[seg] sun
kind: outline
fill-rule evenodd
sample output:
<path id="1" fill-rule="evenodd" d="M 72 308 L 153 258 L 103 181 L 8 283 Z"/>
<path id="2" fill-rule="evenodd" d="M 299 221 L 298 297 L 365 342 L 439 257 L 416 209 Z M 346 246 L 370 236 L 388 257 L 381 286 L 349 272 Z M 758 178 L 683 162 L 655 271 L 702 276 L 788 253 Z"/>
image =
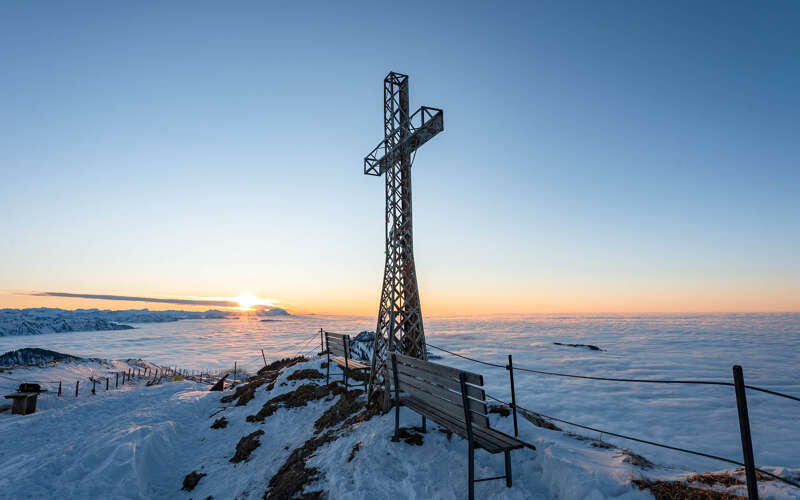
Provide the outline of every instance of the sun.
<path id="1" fill-rule="evenodd" d="M 244 293 L 237 296 L 234 300 L 239 303 L 240 308 L 246 310 L 250 310 L 254 306 L 264 302 L 259 299 L 251 294 Z"/>

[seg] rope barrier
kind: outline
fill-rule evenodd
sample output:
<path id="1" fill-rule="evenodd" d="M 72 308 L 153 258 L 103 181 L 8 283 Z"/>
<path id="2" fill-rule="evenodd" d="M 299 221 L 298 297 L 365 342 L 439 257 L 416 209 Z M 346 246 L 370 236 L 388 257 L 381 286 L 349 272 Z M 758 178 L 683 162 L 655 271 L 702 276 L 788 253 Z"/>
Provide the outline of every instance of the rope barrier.
<path id="1" fill-rule="evenodd" d="M 734 387 L 732 382 L 690 380 L 663 380 L 620 378 L 588 376 L 545 371 L 522 367 L 514 365 L 514 370 L 519 371 L 552 376 L 556 376 L 581 379 L 622 382 L 641 383 L 678 384 L 705 385 L 725 386 Z M 485 365 L 500 368 L 507 369 L 506 365 L 487 362 L 468 357 L 428 343 L 426 345 L 433 348 L 464 359 Z M 773 395 L 800 402 L 800 398 L 786 394 L 755 386 L 745 385 L 745 388 Z"/>
<path id="2" fill-rule="evenodd" d="M 544 418 L 576 427 L 633 441 L 651 445 L 680 452 L 717 460 L 744 467 L 745 463 L 731 459 L 697 451 L 677 447 L 616 433 L 591 427 L 550 416 L 525 408 L 517 404 L 516 407 L 518 410 Z M 795 487 L 800 488 L 800 484 L 791 480 L 771 473 L 759 468 L 755 468 L 758 472 Z M 506 402 L 486 393 L 487 397 L 506 406 L 513 407 L 511 403 Z"/>

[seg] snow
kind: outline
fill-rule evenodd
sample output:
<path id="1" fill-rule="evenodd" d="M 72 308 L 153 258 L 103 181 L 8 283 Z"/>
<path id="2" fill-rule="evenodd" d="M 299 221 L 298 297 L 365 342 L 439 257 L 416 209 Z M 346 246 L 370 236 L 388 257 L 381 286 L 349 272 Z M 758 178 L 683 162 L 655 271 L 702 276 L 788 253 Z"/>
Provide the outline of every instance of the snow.
<path id="1" fill-rule="evenodd" d="M 321 369 L 321 358 L 284 370 L 271 392 L 259 387 L 254 398 L 246 407 L 220 404 L 220 393 L 207 392 L 207 386 L 183 380 L 145 388 L 144 383 L 90 397 L 62 397 L 29 416 L 0 415 L 0 437 L 4 444 L 0 462 L 0 498 L 63 498 L 262 498 L 268 483 L 292 451 L 314 435 L 313 421 L 336 399 L 313 401 L 304 407 L 279 410 L 262 424 L 246 422 L 246 416 L 254 413 L 269 399 L 309 382 L 286 380 L 294 371 L 311 367 Z M 321 469 L 321 477 L 304 491 L 327 490 L 331 499 L 405 498 L 418 499 L 460 499 L 466 496 L 467 447 L 465 441 L 454 435 L 450 440 L 431 423 L 422 446 L 391 442 L 394 412 L 364 422 L 338 439 L 318 449 L 307 465 Z M 682 476 L 681 471 L 663 467 L 645 472 L 623 461 L 617 450 L 597 448 L 564 433 L 542 429 L 520 420 L 520 438 L 537 446 L 537 451 L 523 449 L 512 451 L 513 487 L 507 490 L 503 481 L 490 481 L 476 484 L 477 498 L 538 499 L 637 499 L 652 498 L 632 485 L 631 479 L 644 476 L 669 478 Z M 233 464 L 229 462 L 239 438 L 262 428 L 261 444 L 245 463 Z M 503 457 L 476 451 L 476 477 L 494 476 L 503 474 Z M 774 498 L 797 498 L 797 491 L 772 483 L 762 483 L 762 495 Z M 180 491 L 184 476 L 195 470 L 206 475 L 191 493 Z M 419 416 L 405 408 L 401 410 L 401 426 L 419 425 Z M 511 419 L 492 415 L 492 426 L 511 433 Z M 64 368 L 29 368 L 51 378 Z M 229 426 L 216 430 L 210 429 L 211 422 L 224 415 Z M 362 444 L 350 463 L 346 459 L 357 442 Z M 743 493 L 742 486 L 729 491 Z"/>
<path id="2" fill-rule="evenodd" d="M 53 489 L 34 496 L 88 497 L 93 488 L 107 487 L 121 498 L 230 498 L 261 498 L 269 480 L 291 452 L 313 434 L 313 422 L 333 401 L 316 401 L 303 408 L 280 410 L 262 425 L 244 422 L 268 399 L 295 386 L 276 384 L 271 394 L 259 389 L 249 405 L 222 410 L 230 423 L 226 429 L 210 430 L 209 415 L 221 407 L 219 396 L 187 381 L 148 387 L 136 386 L 80 398 L 42 395 L 37 414 L 23 417 L 0 414 L 0 437 L 4 452 L 0 458 L 0 498 L 14 484 Z M 746 383 L 800 395 L 797 358 L 800 347 L 800 314 L 781 315 L 541 316 L 479 319 L 427 318 L 426 331 L 429 343 L 483 360 L 503 364 L 511 352 L 516 366 L 588 375 L 645 378 L 731 380 L 731 364 L 742 364 Z M 587 425 L 738 459 L 741 455 L 733 388 L 584 381 L 519 373 L 516 377 L 518 401 L 527 408 Z M 143 325 L 135 330 L 58 334 L 0 338 L 0 352 L 30 345 L 84 357 L 113 358 L 144 358 L 153 363 L 189 368 L 232 368 L 233 362 L 252 370 L 261 366 L 261 347 L 269 360 L 319 348 L 318 328 L 354 334 L 371 328 L 374 318 L 291 317 L 267 324 L 256 320 L 195 320 Z M 537 452 L 524 449 L 513 451 L 514 487 L 508 491 L 500 480 L 477 484 L 478 498 L 648 498 L 629 484 L 632 477 L 681 478 L 689 471 L 725 470 L 726 464 L 605 436 L 603 440 L 632 450 L 657 464 L 656 470 L 643 472 L 624 462 L 616 449 L 599 449 L 566 434 L 538 428 L 520 418 L 521 437 L 537 446 Z M 331 498 L 377 498 L 392 490 L 411 498 L 464 498 L 467 448 L 462 440 L 429 431 L 422 447 L 390 442 L 393 414 L 365 422 L 348 435 L 321 448 L 309 462 L 326 473 L 318 486 L 331 492 Z M 773 472 L 800 478 L 800 436 L 795 432 L 800 403 L 751 392 L 747 394 L 757 463 Z M 11 390 L 22 381 L 52 380 L 83 377 L 121 369 L 125 361 L 91 361 L 0 372 L 0 389 Z M 508 372 L 446 355 L 438 361 L 483 374 L 489 394 L 508 401 Z M 239 438 L 259 428 L 266 431 L 249 461 L 235 465 L 228 462 Z M 502 457 L 477 451 L 477 477 L 502 474 Z M 800 498 L 798 490 L 772 482 L 762 484 L 762 495 L 778 498 Z M 178 492 L 184 476 L 194 469 L 208 474 L 191 494 Z M 402 425 L 418 425 L 418 416 L 406 409 L 401 411 Z M 511 419 L 493 416 L 493 425 L 510 432 Z M 557 345 L 553 342 L 594 344 L 605 351 Z M 345 459 L 357 441 L 363 442 L 352 463 Z M 441 465 L 445 470 L 435 475 L 427 464 Z M 599 434 L 573 429 L 577 433 L 599 438 Z"/>

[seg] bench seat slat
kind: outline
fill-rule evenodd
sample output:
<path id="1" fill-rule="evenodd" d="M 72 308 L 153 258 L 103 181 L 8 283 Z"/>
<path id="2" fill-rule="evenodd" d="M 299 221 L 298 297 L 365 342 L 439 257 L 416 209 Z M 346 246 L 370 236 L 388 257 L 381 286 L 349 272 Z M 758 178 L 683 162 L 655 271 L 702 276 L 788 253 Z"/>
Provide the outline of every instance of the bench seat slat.
<path id="1" fill-rule="evenodd" d="M 422 390 L 417 387 L 407 384 L 401 383 L 401 389 L 410 396 L 423 402 L 427 405 L 462 421 L 464 417 L 464 410 L 462 406 L 453 403 L 440 398 Z M 475 426 L 488 427 L 488 417 L 473 411 L 471 418 Z"/>
<path id="2" fill-rule="evenodd" d="M 351 369 L 369 369 L 370 366 L 360 362 L 352 359 L 348 359 L 346 364 L 344 357 L 331 357 L 330 359 L 337 364 L 344 367 L 345 365 Z"/>
<path id="3" fill-rule="evenodd" d="M 404 373 L 432 382 L 452 390 L 460 395 L 461 390 L 459 377 L 455 377 L 445 376 L 426 371 L 407 365 L 398 363 L 398 372 Z M 467 383 L 467 391 L 468 395 L 478 400 L 486 400 L 485 392 L 480 388 Z"/>
<path id="4" fill-rule="evenodd" d="M 403 355 L 395 352 L 398 362 L 418 369 L 424 371 L 459 380 L 459 373 L 464 373 L 466 381 L 471 384 L 481 386 L 483 385 L 483 379 L 482 375 L 469 372 L 434 363 Z"/>
<path id="5" fill-rule="evenodd" d="M 463 414 L 463 401 L 460 391 L 457 393 L 445 388 L 437 386 L 402 373 L 398 373 L 401 391 L 408 386 L 413 386 L 418 390 L 420 390 L 447 401 L 458 407 Z M 488 411 L 485 401 L 468 398 L 469 405 L 471 410 L 485 416 Z"/>
<path id="6" fill-rule="evenodd" d="M 478 436 L 482 444 L 490 447 L 494 447 L 499 450 L 504 449 L 515 449 L 525 446 L 520 441 L 500 431 L 490 428 L 480 427 L 473 425 L 473 437 Z M 455 418 L 449 415 L 439 412 L 434 408 L 429 407 L 423 402 L 409 398 L 402 400 L 406 403 L 410 403 L 409 407 L 415 405 L 426 412 L 435 413 L 440 413 L 440 417 L 449 419 L 450 424 L 456 428 L 450 430 L 462 432 L 465 439 L 466 437 L 466 428 L 463 420 Z"/>
<path id="7" fill-rule="evenodd" d="M 473 425 L 472 429 L 473 433 L 473 438 L 478 446 L 492 453 L 498 453 L 506 450 L 523 448 L 524 444 L 518 440 L 501 432 L 491 428 L 480 427 Z M 429 406 L 423 402 L 412 398 L 403 398 L 403 403 L 411 409 L 419 413 L 427 415 L 433 421 L 457 434 L 463 438 L 467 438 L 465 422 Z"/>

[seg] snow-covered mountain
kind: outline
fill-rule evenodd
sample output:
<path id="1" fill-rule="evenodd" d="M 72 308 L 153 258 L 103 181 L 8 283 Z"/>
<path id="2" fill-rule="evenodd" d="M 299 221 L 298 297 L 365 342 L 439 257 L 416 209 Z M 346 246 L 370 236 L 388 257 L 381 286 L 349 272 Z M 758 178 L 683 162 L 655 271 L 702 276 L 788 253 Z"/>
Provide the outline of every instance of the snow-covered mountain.
<path id="1" fill-rule="evenodd" d="M 7 352 L 0 356 L 0 367 L 19 365 L 30 365 L 61 361 L 79 361 L 83 359 L 79 357 L 39 348 L 25 348 Z"/>
<path id="2" fill-rule="evenodd" d="M 157 311 L 146 309 L 116 310 L 85 309 L 67 310 L 55 308 L 29 308 L 27 309 L 0 309 L 0 336 L 19 335 L 33 335 L 51 333 L 82 331 L 123 330 L 134 328 L 129 323 L 174 322 L 183 319 L 222 319 L 240 316 L 241 312 L 215 310 L 201 311 L 185 311 L 175 310 Z M 253 313 L 258 316 L 289 316 L 288 312 L 279 308 L 260 309 Z"/>

